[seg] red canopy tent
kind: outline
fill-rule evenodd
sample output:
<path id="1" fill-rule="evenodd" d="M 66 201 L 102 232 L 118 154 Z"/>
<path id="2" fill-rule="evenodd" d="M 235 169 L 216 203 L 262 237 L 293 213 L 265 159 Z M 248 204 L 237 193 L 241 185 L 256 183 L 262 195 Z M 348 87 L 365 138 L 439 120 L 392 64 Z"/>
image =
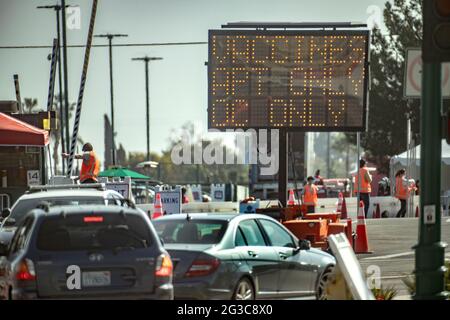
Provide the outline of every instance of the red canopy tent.
<path id="1" fill-rule="evenodd" d="M 47 130 L 40 129 L 0 112 L 0 145 L 7 146 L 45 146 L 49 144 L 49 134 Z"/>

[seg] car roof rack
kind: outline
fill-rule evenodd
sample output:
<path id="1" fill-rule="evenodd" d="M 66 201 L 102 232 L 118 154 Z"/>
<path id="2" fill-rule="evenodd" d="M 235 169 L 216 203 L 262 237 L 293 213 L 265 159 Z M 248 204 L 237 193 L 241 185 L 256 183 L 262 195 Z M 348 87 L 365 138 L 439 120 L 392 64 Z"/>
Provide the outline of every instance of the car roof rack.
<path id="1" fill-rule="evenodd" d="M 61 190 L 82 189 L 94 189 L 102 191 L 106 191 L 106 187 L 104 183 L 94 183 L 90 184 L 74 184 L 52 185 L 35 185 L 29 186 L 29 191 L 28 189 L 27 193 L 31 193 L 43 191 L 56 190 Z"/>

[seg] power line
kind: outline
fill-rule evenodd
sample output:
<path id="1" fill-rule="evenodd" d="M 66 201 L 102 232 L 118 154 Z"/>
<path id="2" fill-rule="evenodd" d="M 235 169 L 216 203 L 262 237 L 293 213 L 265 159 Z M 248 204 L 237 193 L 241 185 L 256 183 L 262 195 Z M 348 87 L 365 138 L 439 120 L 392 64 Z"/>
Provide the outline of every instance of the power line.
<path id="1" fill-rule="evenodd" d="M 113 44 L 112 47 L 136 47 L 157 46 L 172 46 L 195 45 L 204 45 L 209 42 L 169 42 L 167 43 L 140 43 L 118 44 Z M 51 49 L 53 46 L 43 45 L 21 45 L 17 46 L 0 46 L 0 49 Z M 67 45 L 67 48 L 85 48 L 85 45 Z M 109 44 L 98 44 L 96 45 L 92 45 L 92 47 L 109 47 Z"/>

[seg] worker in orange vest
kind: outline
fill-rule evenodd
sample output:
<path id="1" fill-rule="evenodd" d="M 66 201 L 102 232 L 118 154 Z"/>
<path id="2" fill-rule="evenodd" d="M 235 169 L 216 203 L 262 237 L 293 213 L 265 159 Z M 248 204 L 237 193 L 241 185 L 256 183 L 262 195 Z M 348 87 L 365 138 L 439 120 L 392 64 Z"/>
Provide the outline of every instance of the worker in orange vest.
<path id="1" fill-rule="evenodd" d="M 82 163 L 79 179 L 81 184 L 88 183 L 95 183 L 99 181 L 97 179 L 100 167 L 100 162 L 98 158 L 93 150 L 93 146 L 89 143 L 85 143 L 82 148 L 83 154 L 75 154 L 74 157 L 76 159 L 83 160 Z M 62 155 L 66 158 L 70 155 L 64 152 Z"/>
<path id="2" fill-rule="evenodd" d="M 182 204 L 186 204 L 189 203 L 189 199 L 187 195 L 186 196 L 187 191 L 188 190 L 184 187 L 181 188 L 182 198 Z"/>
<path id="3" fill-rule="evenodd" d="M 358 173 L 355 178 L 354 190 L 355 194 L 359 194 L 360 200 L 364 202 L 365 217 L 367 218 L 370 202 L 370 194 L 372 190 L 371 187 L 372 177 L 369 172 L 368 167 L 367 169 L 365 160 L 360 159 L 360 168 Z"/>
<path id="4" fill-rule="evenodd" d="M 306 205 L 307 209 L 307 213 L 315 213 L 315 207 L 317 206 L 318 202 L 318 188 L 314 183 L 314 177 L 310 176 L 307 179 L 307 183 L 303 190 L 302 194 L 303 198 L 303 204 Z"/>
<path id="5" fill-rule="evenodd" d="M 409 198 L 411 191 L 415 190 L 415 186 L 410 186 L 409 182 L 406 178 L 406 173 L 405 169 L 401 169 L 399 170 L 398 170 L 395 176 L 395 197 L 400 200 L 401 206 L 401 207 L 396 216 L 397 218 L 404 217 L 405 217 L 406 211 L 406 207 L 407 199 Z"/>

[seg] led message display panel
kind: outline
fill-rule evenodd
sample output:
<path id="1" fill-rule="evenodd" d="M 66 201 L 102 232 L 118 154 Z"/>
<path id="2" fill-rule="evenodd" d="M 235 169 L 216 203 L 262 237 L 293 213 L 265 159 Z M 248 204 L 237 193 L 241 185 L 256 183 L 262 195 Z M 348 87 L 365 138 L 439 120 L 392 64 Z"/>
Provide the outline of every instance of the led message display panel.
<path id="1" fill-rule="evenodd" d="M 251 128 L 283 128 L 294 131 L 364 131 L 366 124 L 366 104 L 368 64 L 368 50 L 369 32 L 365 30 L 319 30 L 276 31 L 242 30 L 209 30 L 208 93 L 208 128 L 222 129 Z"/>

